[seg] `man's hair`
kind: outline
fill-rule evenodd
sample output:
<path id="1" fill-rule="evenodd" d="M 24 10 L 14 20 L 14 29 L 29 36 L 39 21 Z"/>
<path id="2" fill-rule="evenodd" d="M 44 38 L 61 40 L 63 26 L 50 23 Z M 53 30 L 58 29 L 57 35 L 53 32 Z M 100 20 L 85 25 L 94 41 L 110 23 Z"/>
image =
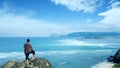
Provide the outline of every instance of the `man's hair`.
<path id="1" fill-rule="evenodd" d="M 30 39 L 27 39 L 27 42 L 30 42 Z"/>

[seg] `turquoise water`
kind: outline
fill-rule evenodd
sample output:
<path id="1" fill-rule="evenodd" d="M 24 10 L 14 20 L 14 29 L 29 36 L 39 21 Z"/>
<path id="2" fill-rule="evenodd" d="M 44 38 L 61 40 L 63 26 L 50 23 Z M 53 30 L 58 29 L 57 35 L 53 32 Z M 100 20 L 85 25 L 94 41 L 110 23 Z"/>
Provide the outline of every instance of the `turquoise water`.
<path id="1" fill-rule="evenodd" d="M 114 54 L 120 46 L 119 43 L 120 43 L 120 39 L 83 39 L 79 40 L 75 39 L 70 39 L 66 38 L 66 39 L 59 38 L 41 37 L 11 37 L 7 38 L 0 38 L 0 66 L 9 60 L 25 60 L 25 57 L 23 51 L 23 46 L 26 41 L 27 38 L 30 38 L 32 46 L 36 52 L 37 57 L 42 57 L 46 58 L 51 62 L 54 67 L 55 68 L 90 68 L 98 63 L 105 61 L 106 61 L 106 58 L 111 55 L 115 55 Z M 32 56 L 31 54 L 30 57 Z"/>

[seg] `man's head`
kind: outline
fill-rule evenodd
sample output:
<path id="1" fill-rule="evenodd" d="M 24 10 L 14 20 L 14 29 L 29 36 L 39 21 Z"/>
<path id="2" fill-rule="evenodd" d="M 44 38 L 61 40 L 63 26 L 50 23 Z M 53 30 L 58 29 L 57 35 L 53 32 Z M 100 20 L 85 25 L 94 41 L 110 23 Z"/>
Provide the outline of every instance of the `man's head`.
<path id="1" fill-rule="evenodd" d="M 27 39 L 27 42 L 30 42 L 30 39 Z"/>

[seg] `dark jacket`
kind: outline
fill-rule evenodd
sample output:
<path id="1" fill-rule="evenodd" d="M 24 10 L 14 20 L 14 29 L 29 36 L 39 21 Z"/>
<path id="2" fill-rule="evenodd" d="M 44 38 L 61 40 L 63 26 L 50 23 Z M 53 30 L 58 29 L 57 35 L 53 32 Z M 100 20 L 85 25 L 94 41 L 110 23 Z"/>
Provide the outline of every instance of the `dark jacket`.
<path id="1" fill-rule="evenodd" d="M 26 54 L 32 51 L 33 50 L 31 44 L 29 43 L 25 43 L 24 46 L 24 53 Z"/>

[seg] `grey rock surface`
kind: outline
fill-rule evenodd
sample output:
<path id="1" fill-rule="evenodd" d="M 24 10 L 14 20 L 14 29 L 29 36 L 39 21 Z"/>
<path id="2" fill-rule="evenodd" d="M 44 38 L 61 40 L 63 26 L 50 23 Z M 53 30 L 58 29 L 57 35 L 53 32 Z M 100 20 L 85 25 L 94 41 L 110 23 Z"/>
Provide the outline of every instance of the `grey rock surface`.
<path id="1" fill-rule="evenodd" d="M 25 61 L 23 61 L 13 60 L 9 61 L 2 66 L 0 68 L 53 68 L 52 65 L 47 59 L 43 58 L 37 58 L 33 59 L 29 59 L 29 64 L 26 64 Z"/>

